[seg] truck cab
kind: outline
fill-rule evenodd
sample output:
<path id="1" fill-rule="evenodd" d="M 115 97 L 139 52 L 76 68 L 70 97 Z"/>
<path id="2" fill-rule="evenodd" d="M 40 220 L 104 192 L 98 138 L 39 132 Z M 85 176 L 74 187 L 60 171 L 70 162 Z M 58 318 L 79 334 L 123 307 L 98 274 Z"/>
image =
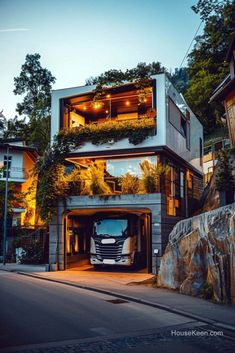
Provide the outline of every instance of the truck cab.
<path id="1" fill-rule="evenodd" d="M 91 238 L 90 259 L 91 265 L 115 265 L 130 266 L 134 264 L 137 252 L 138 252 L 138 244 L 139 238 L 138 221 L 137 217 L 128 217 L 118 218 L 112 217 L 114 218 L 104 218 L 94 221 L 93 232 Z"/>

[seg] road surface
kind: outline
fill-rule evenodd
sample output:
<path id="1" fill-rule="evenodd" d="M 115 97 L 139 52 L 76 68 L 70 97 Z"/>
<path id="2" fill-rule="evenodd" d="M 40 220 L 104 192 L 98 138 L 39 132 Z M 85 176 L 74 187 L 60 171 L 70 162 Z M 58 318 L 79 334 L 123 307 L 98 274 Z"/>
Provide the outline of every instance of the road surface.
<path id="1" fill-rule="evenodd" d="M 28 277 L 15 273 L 0 271 L 0 352 L 14 352 L 35 353 L 39 352 L 94 353 L 177 353 L 183 350 L 191 353 L 224 352 L 235 352 L 235 342 L 225 337 L 223 332 L 191 319 L 145 305 L 126 301 L 121 301 L 115 297 L 56 283 Z"/>

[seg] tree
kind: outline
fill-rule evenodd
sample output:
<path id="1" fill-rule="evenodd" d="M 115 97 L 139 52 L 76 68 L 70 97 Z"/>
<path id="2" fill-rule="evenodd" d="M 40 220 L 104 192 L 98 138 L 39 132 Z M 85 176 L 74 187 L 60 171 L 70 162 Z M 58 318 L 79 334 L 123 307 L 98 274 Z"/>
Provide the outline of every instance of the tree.
<path id="1" fill-rule="evenodd" d="M 220 193 L 220 204 L 221 206 L 225 206 L 227 204 L 234 202 L 235 177 L 233 173 L 234 169 L 232 159 L 230 159 L 230 152 L 226 150 L 221 150 L 219 154 L 218 170 L 216 176 L 216 188 Z"/>
<path id="2" fill-rule="evenodd" d="M 234 169 L 232 164 L 232 160 L 230 159 L 230 155 L 229 151 L 223 150 L 221 150 L 219 154 L 219 158 L 218 171 L 216 177 L 216 189 L 219 191 L 223 191 L 232 193 L 234 189 L 235 185 L 235 176 L 233 175 L 233 171 Z"/>
<path id="3" fill-rule="evenodd" d="M 211 13 L 221 11 L 221 10 L 223 7 L 224 2 L 220 0 L 199 0 L 197 4 L 192 6 L 193 11 L 197 14 L 199 13 L 202 20 L 206 20 Z M 228 3 L 230 1 L 224 1 Z"/>
<path id="4" fill-rule="evenodd" d="M 185 67 L 181 67 L 183 68 L 175 68 L 175 70 L 173 74 L 171 76 L 171 80 L 174 85 L 179 92 L 183 94 L 184 94 L 187 89 L 189 84 L 189 80 L 187 68 Z"/>
<path id="5" fill-rule="evenodd" d="M 20 192 L 14 188 L 14 183 L 10 182 L 8 182 L 8 217 L 11 217 L 13 208 L 24 208 L 25 204 L 23 198 L 23 193 Z M 0 181 L 0 230 L 2 230 L 3 221 L 4 215 L 5 192 L 5 181 Z M 2 173 L 1 170 L 0 173 Z"/>
<path id="6" fill-rule="evenodd" d="M 86 80 L 86 85 L 92 85 L 94 84 L 102 86 L 109 85 L 120 85 L 127 81 L 133 81 L 142 79 L 150 78 L 151 75 L 154 75 L 159 73 L 166 72 L 166 68 L 162 66 L 160 62 L 153 62 L 149 64 L 143 63 L 139 63 L 135 68 L 129 69 L 125 71 L 119 70 L 111 70 L 107 71 L 96 77 L 91 77 Z"/>
<path id="7" fill-rule="evenodd" d="M 15 88 L 13 92 L 17 95 L 24 95 L 23 101 L 17 104 L 16 111 L 21 115 L 26 116 L 29 120 L 27 128 L 27 142 L 32 144 L 38 148 L 39 153 L 43 153 L 49 142 L 50 134 L 50 113 L 51 97 L 50 93 L 53 83 L 55 83 L 55 77 L 53 77 L 50 71 L 45 68 L 42 68 L 40 61 L 40 55 L 36 53 L 37 54 L 30 54 L 26 55 L 25 63 L 22 65 L 20 75 L 14 78 L 14 82 Z"/>
<path id="8" fill-rule="evenodd" d="M 3 139 L 12 138 L 21 138 L 26 139 L 27 135 L 28 125 L 25 118 L 21 119 L 17 116 L 13 117 L 15 118 L 9 119 L 7 120 L 2 111 L 1 110 L 0 115 L 0 134 Z"/>
<path id="9" fill-rule="evenodd" d="M 209 132 L 220 124 L 220 118 L 224 113 L 222 103 L 214 103 L 211 105 L 207 104 L 215 89 L 227 75 L 229 71 L 228 65 L 224 61 L 230 40 L 230 36 L 235 29 L 235 2 L 227 1 L 223 2 L 215 1 L 199 0 L 198 4 L 194 8 L 195 12 L 200 13 L 201 17 L 205 22 L 204 33 L 196 38 L 196 43 L 193 50 L 189 55 L 188 69 L 189 79 L 189 86 L 185 95 L 189 105 L 199 118 L 204 126 L 206 132 Z"/>

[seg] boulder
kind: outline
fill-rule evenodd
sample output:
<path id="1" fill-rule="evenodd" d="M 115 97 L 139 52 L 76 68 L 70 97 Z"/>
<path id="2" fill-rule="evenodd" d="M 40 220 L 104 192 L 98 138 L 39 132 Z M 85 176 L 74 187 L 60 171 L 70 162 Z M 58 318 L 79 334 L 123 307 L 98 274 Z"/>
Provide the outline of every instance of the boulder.
<path id="1" fill-rule="evenodd" d="M 161 261 L 158 279 L 158 285 L 164 287 L 179 290 L 180 293 L 196 296 L 201 296 L 222 303 L 235 302 L 235 208 L 235 202 L 233 204 L 210 211 L 182 221 L 176 224 L 169 237 L 169 242 Z"/>

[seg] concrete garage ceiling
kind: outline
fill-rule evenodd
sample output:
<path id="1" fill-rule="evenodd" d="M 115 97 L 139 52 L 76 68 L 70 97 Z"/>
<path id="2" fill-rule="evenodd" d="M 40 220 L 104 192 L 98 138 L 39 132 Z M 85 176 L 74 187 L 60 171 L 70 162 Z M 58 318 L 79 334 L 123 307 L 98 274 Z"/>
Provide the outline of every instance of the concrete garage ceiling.
<path id="1" fill-rule="evenodd" d="M 150 210 L 146 209 L 140 209 L 118 208 L 111 208 L 113 209 L 105 208 L 101 208 L 97 209 L 81 209 L 67 210 L 67 213 L 70 217 L 71 215 L 84 216 L 91 216 L 99 214 L 103 214 L 106 215 L 106 214 L 110 215 L 110 214 L 122 216 L 121 215 L 131 214 L 133 215 L 134 214 L 138 216 L 143 214 L 150 214 Z"/>

